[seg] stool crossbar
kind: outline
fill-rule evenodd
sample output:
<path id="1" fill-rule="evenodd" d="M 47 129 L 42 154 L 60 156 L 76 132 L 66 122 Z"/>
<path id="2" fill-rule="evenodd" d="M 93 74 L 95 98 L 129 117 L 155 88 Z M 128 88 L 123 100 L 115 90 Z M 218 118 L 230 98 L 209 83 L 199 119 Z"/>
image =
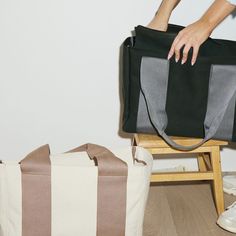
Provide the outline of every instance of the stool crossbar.
<path id="1" fill-rule="evenodd" d="M 170 154 L 182 154 L 191 153 L 197 156 L 198 163 L 198 167 L 199 171 L 183 172 L 168 172 L 152 173 L 151 182 L 158 182 L 181 181 L 187 181 L 208 180 L 212 181 L 213 186 L 213 190 L 216 208 L 218 214 L 220 215 L 224 210 L 224 200 L 222 178 L 221 167 L 220 150 L 220 146 L 224 146 L 229 145 L 227 141 L 214 140 L 210 140 L 205 143 L 201 146 L 193 150 L 189 151 L 181 151 L 171 148 L 162 138 L 157 135 L 141 134 L 135 134 L 133 140 L 133 145 L 142 147 L 148 150 L 151 154 L 155 155 Z M 201 140 L 197 138 L 175 137 L 172 136 L 172 139 L 176 142 L 182 145 L 189 146 L 199 142 Z"/>

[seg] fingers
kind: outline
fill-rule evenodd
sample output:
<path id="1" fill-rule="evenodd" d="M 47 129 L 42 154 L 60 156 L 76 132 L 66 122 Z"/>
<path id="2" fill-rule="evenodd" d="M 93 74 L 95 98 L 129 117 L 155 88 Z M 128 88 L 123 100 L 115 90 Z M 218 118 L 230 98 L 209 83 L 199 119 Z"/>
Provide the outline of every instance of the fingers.
<path id="1" fill-rule="evenodd" d="M 174 54 L 175 56 L 175 60 L 177 63 L 180 59 L 181 54 L 180 51 L 183 47 L 182 59 L 181 64 L 182 64 L 186 63 L 190 49 L 193 48 L 193 53 L 191 61 L 191 65 L 194 65 L 196 62 L 199 50 L 199 45 L 197 42 L 197 41 L 191 39 L 191 36 L 187 35 L 189 34 L 184 34 L 184 32 L 179 32 L 172 44 L 171 48 L 168 54 L 168 61 Z"/>
<path id="2" fill-rule="evenodd" d="M 194 65 L 196 61 L 198 54 L 199 50 L 199 46 L 197 44 L 194 48 L 193 46 L 193 55 L 192 56 L 191 65 Z"/>
<path id="3" fill-rule="evenodd" d="M 170 50 L 168 54 L 168 60 L 173 56 L 175 52 L 175 48 L 178 42 L 179 42 L 180 36 L 180 32 L 175 38 L 173 42 Z"/>
<path id="4" fill-rule="evenodd" d="M 191 44 L 186 44 L 188 45 L 185 45 L 183 52 L 181 64 L 184 64 L 187 60 L 189 51 L 191 47 Z"/>
<path id="5" fill-rule="evenodd" d="M 180 52 L 181 48 L 185 45 L 185 38 L 183 37 L 183 33 L 181 30 L 176 37 L 173 42 L 170 50 L 168 54 L 168 61 L 175 53 L 175 61 L 178 62 L 180 58 Z M 185 56 L 184 60 L 186 59 L 187 61 L 186 57 L 190 48 L 188 50 L 188 47 L 187 47 L 185 52 Z M 182 61 L 183 63 L 183 60 Z"/>
<path id="6" fill-rule="evenodd" d="M 183 45 L 179 43 L 180 44 L 177 44 L 174 50 L 175 50 L 175 61 L 178 62 L 180 58 L 180 50 Z"/>

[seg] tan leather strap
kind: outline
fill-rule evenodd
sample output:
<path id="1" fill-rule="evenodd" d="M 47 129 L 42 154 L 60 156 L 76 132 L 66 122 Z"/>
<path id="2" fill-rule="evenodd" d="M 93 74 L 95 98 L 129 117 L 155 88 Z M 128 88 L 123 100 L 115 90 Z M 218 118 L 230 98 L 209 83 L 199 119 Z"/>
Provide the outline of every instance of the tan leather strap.
<path id="1" fill-rule="evenodd" d="M 22 160 L 20 164 L 22 176 L 22 236 L 51 236 L 51 172 L 50 161 L 49 154 L 50 156 L 49 146 L 45 145 L 32 152 Z"/>
<path id="2" fill-rule="evenodd" d="M 97 214 L 97 236 L 125 236 L 126 209 L 127 183 L 128 168 L 126 163 L 120 159 L 115 156 L 114 154 L 104 147 L 93 144 L 87 144 L 72 150 L 69 152 L 77 152 L 86 151 L 91 159 L 95 160 L 98 166 L 98 177 Z"/>
<path id="3" fill-rule="evenodd" d="M 68 152 L 79 152 L 86 151 L 91 159 L 92 159 L 98 164 L 98 189 L 97 202 L 98 206 L 97 213 L 97 236 L 125 236 L 126 206 L 126 196 L 127 182 L 128 168 L 126 163 L 115 156 L 114 154 L 104 147 L 93 144 L 86 144 Z M 49 146 L 45 145 L 31 153 L 24 159 L 20 162 L 22 174 L 22 207 L 23 211 L 22 228 L 22 236 L 51 236 L 51 167 L 49 155 L 50 155 Z"/>

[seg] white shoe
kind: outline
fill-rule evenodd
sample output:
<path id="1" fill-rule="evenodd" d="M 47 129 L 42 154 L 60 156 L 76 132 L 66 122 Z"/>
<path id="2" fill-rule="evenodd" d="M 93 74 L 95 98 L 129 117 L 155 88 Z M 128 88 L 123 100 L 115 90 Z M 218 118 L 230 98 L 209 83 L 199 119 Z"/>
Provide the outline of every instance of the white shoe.
<path id="1" fill-rule="evenodd" d="M 224 176 L 223 179 L 223 189 L 225 193 L 231 194 L 235 196 L 236 196 L 236 175 L 227 175 L 229 176 Z"/>
<path id="2" fill-rule="evenodd" d="M 217 221 L 217 224 L 222 228 L 230 232 L 235 233 L 236 233 L 236 202 L 235 202 L 230 206 L 228 207 L 226 211 L 221 214 Z"/>

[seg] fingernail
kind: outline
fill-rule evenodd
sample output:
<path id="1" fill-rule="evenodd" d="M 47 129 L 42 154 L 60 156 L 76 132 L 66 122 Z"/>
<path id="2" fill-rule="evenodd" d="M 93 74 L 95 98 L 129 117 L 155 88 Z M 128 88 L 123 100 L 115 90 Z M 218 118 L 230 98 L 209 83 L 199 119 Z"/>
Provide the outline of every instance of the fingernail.
<path id="1" fill-rule="evenodd" d="M 181 62 L 181 66 L 182 65 L 185 63 L 183 59 Z"/>
<path id="2" fill-rule="evenodd" d="M 194 61 L 191 61 L 191 65 L 193 66 L 194 65 Z"/>
<path id="3" fill-rule="evenodd" d="M 176 57 L 175 60 L 176 64 L 178 61 L 178 59 Z"/>
<path id="4" fill-rule="evenodd" d="M 167 60 L 168 58 L 168 61 L 171 57 L 171 54 L 168 54 Z"/>

